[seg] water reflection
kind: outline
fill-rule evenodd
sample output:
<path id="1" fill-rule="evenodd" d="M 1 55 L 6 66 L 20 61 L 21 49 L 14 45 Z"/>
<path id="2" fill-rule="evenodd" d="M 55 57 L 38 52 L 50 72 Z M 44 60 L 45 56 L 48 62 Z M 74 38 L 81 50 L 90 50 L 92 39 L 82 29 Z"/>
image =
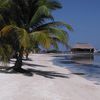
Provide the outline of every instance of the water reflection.
<path id="1" fill-rule="evenodd" d="M 89 54 L 85 55 L 81 54 L 79 55 L 72 55 L 70 59 L 75 62 L 81 64 L 93 64 L 94 59 L 94 55 L 93 54 Z"/>
<path id="2" fill-rule="evenodd" d="M 90 80 L 95 81 L 96 84 L 100 84 L 100 65 L 99 60 L 100 62 L 100 56 L 91 54 L 87 54 L 89 55 L 72 55 L 65 57 L 64 56 L 65 60 L 60 60 L 60 63 L 65 64 L 63 66 L 70 70 L 73 74 L 81 75 L 85 78 Z M 66 66 L 67 65 L 69 66 Z"/>

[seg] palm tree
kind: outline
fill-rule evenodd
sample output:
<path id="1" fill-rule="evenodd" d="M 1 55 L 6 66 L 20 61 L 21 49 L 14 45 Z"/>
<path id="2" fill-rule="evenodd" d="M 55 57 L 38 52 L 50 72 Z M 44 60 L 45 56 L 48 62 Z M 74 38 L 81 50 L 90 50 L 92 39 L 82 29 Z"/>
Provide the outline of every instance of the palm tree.
<path id="1" fill-rule="evenodd" d="M 1 29 L 0 34 L 0 50 L 1 60 L 5 62 L 8 62 L 9 60 L 12 56 L 13 52 L 15 52 L 16 56 L 16 60 L 15 65 L 13 69 L 17 71 L 21 69 L 22 64 L 22 60 L 23 48 L 27 48 L 29 44 L 29 36 L 26 30 L 23 29 L 12 25 L 8 25 Z"/>
<path id="2" fill-rule="evenodd" d="M 0 0 L 0 50 L 2 51 L 0 54 L 2 58 L 10 59 L 8 58 L 10 58 L 9 54 L 13 52 L 11 51 L 15 51 L 16 55 L 16 59 L 17 59 L 15 63 L 14 69 L 18 71 L 19 70 L 21 69 L 22 63 L 22 55 L 23 51 L 33 45 L 38 48 L 39 45 L 41 45 L 45 48 L 50 48 L 52 44 L 55 48 L 59 48 L 58 47 L 57 43 L 60 42 L 64 44 L 65 45 L 67 45 L 67 41 L 68 33 L 60 28 L 60 26 L 64 26 L 69 30 L 73 30 L 71 26 L 68 24 L 61 22 L 55 22 L 51 12 L 62 7 L 60 3 L 55 0 Z M 5 54 L 5 50 L 9 50 L 6 52 Z M 9 41 L 10 39 L 10 43 Z M 7 16 L 8 15 L 10 16 Z M 32 45 L 29 45 L 30 44 Z"/>

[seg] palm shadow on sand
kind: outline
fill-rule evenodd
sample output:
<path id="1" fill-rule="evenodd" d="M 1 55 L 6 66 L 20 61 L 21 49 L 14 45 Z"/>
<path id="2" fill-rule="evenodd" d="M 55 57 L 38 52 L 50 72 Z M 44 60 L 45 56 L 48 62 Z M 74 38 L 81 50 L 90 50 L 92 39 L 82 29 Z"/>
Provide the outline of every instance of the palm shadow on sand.
<path id="1" fill-rule="evenodd" d="M 8 67 L 0 66 L 0 73 L 13 74 L 22 74 L 26 76 L 33 76 L 34 74 L 42 76 L 46 78 L 48 78 L 53 79 L 57 77 L 62 78 L 69 78 L 68 75 L 68 74 L 59 73 L 54 71 L 46 71 L 34 69 L 33 68 L 23 69 L 19 72 L 17 72 L 13 70 L 12 71 L 12 67 Z M 42 65 L 41 67 L 43 67 Z M 38 66 L 38 65 L 37 64 L 37 66 Z M 32 66 L 31 65 L 31 67 L 32 67 Z M 34 66 L 33 65 L 33 67 L 34 67 Z"/>
<path id="2" fill-rule="evenodd" d="M 69 78 L 68 75 L 68 74 L 59 73 L 54 71 L 46 71 L 33 69 L 28 69 L 28 71 L 29 71 L 37 75 L 38 75 L 48 78 L 53 79 L 57 77 L 64 78 Z"/>
<path id="3" fill-rule="evenodd" d="M 31 63 L 23 62 L 23 65 L 26 65 L 32 67 L 49 67 L 47 66 L 36 64 Z M 14 63 L 16 62 L 12 60 L 11 60 L 10 61 Z M 27 61 L 27 60 L 26 59 L 26 61 Z"/>

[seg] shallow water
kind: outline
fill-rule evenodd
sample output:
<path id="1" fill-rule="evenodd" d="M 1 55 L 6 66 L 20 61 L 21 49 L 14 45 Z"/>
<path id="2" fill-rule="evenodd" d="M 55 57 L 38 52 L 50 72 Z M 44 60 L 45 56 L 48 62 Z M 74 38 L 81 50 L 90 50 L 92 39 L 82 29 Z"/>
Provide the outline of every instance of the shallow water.
<path id="1" fill-rule="evenodd" d="M 94 82 L 96 85 L 100 85 L 100 55 L 97 54 L 95 55 L 90 56 L 92 55 L 89 56 L 79 57 L 68 56 L 64 57 L 64 59 L 60 61 L 60 63 L 65 64 L 69 65 L 67 66 L 66 66 L 72 73 L 73 74 L 80 75 L 85 78 L 89 80 L 94 81 Z"/>

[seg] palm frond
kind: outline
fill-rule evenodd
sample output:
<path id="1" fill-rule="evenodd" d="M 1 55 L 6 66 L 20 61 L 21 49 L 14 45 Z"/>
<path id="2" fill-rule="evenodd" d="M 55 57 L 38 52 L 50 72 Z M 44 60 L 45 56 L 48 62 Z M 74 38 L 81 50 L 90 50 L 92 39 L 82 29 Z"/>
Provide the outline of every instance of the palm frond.
<path id="1" fill-rule="evenodd" d="M 9 60 L 11 58 L 12 52 L 13 50 L 11 46 L 7 44 L 3 44 L 1 45 L 0 46 L 0 60 L 1 60 L 6 64 Z"/>
<path id="2" fill-rule="evenodd" d="M 5 22 L 3 17 L 0 13 L 0 31 L 2 29 L 5 24 Z"/>
<path id="3" fill-rule="evenodd" d="M 7 36 L 13 29 L 15 29 L 15 26 L 10 25 L 6 25 L 5 28 L 4 26 L 0 32 L 0 36 L 4 37 L 8 37 Z"/>
<path id="4" fill-rule="evenodd" d="M 50 29 L 49 27 L 50 35 L 53 39 L 54 38 L 63 44 L 67 44 L 68 42 L 69 37 L 67 32 L 61 29 L 52 27 Z"/>
<path id="5" fill-rule="evenodd" d="M 10 0 L 0 0 L 0 8 L 6 8 L 10 7 Z"/>
<path id="6" fill-rule="evenodd" d="M 62 8 L 61 2 L 60 4 L 57 0 L 48 0 L 47 5 L 47 7 L 51 9 L 52 10 L 54 10 Z"/>
<path id="7" fill-rule="evenodd" d="M 0 42 L 11 45 L 13 48 L 14 49 L 16 49 L 14 50 L 18 49 L 22 47 L 27 48 L 29 44 L 29 36 L 26 30 L 21 28 L 15 27 L 17 26 L 7 25 L 9 26 L 5 26 L 0 32 L 0 38 L 3 40 L 1 41 Z"/>
<path id="8" fill-rule="evenodd" d="M 53 18 L 48 8 L 44 5 L 42 5 L 42 7 L 41 5 L 33 16 L 30 22 L 30 26 L 31 26 L 39 21 L 38 19 L 42 17 L 42 16 L 46 16 L 48 18 L 54 19 Z"/>
<path id="9" fill-rule="evenodd" d="M 36 42 L 40 45 L 41 45 L 45 48 L 50 48 L 51 44 L 51 40 L 47 32 L 48 31 L 38 31 L 34 32 L 30 34 L 34 41 L 35 42 Z M 33 44 L 34 44 L 34 43 L 33 42 Z"/>
<path id="10" fill-rule="evenodd" d="M 61 8 L 62 8 L 61 3 L 60 3 L 56 0 L 39 0 L 38 4 L 41 5 L 45 5 L 51 10 L 55 10 Z"/>
<path id="11" fill-rule="evenodd" d="M 62 26 L 66 27 L 67 30 L 72 31 L 73 31 L 73 28 L 71 27 L 72 26 L 64 22 L 60 22 L 58 21 L 56 22 L 52 22 L 40 25 L 40 26 L 35 29 L 36 30 L 42 30 L 43 29 L 44 31 L 45 28 L 54 27 L 62 27 Z"/>
<path id="12" fill-rule="evenodd" d="M 30 39 L 29 41 L 29 36 L 26 30 L 22 28 L 18 28 L 17 32 L 19 37 L 18 36 L 19 40 L 20 47 L 27 48 L 29 47 L 30 41 L 29 43 Z"/>

